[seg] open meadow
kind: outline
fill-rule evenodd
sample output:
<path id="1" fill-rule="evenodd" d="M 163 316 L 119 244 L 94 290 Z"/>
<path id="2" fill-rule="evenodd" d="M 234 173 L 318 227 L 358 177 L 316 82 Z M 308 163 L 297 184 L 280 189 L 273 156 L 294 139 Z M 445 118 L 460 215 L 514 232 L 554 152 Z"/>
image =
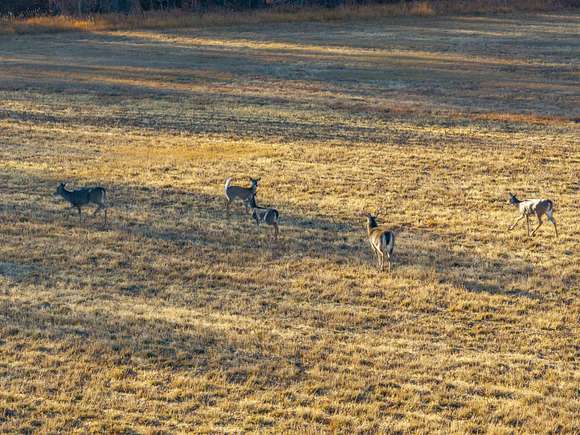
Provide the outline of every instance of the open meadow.
<path id="1" fill-rule="evenodd" d="M 348 22 L 244 25 L 215 28 L 0 36 L 0 432 L 112 432 L 117 433 L 270 432 L 580 433 L 580 183 L 579 94 L 580 14 L 569 13 L 427 18 L 406 17 Z M 268 226 L 258 231 L 239 203 L 225 216 L 224 180 L 231 176 L 238 185 L 260 175 L 257 201 L 280 210 L 280 240 L 272 245 Z M 108 189 L 110 226 L 88 210 L 84 224 L 54 192 L 60 180 L 74 187 L 100 184 Z M 524 222 L 507 232 L 518 211 L 507 204 L 509 190 L 524 198 L 553 198 L 560 237 L 549 222 L 528 238 Z M 378 212 L 379 221 L 398 232 L 392 273 L 378 273 L 367 240 L 363 211 Z"/>

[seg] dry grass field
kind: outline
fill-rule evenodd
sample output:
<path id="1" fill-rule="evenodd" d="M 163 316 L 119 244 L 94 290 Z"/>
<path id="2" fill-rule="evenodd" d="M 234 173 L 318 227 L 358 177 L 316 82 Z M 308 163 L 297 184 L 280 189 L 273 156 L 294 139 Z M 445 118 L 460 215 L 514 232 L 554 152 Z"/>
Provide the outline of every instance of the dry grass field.
<path id="1" fill-rule="evenodd" d="M 578 13 L 518 16 L 400 18 L 344 23 L 283 23 L 194 30 L 43 34 L 0 38 L 0 432 L 112 432 L 117 433 L 270 432 L 580 433 L 580 271 L 579 17 Z M 227 220 L 222 183 L 229 175 L 244 184 L 249 176 L 262 176 L 257 200 L 281 210 L 281 240 L 272 246 L 267 228 L 257 230 L 239 204 Z M 51 196 L 62 179 L 74 186 L 101 184 L 109 190 L 111 225 L 89 215 L 82 225 L 64 202 Z M 510 190 L 524 197 L 552 197 L 561 237 L 547 223 L 530 239 L 523 224 L 506 232 L 518 212 L 506 204 Z M 378 210 L 380 220 L 398 232 L 393 273 L 377 273 L 365 235 L 364 220 L 359 214 Z"/>

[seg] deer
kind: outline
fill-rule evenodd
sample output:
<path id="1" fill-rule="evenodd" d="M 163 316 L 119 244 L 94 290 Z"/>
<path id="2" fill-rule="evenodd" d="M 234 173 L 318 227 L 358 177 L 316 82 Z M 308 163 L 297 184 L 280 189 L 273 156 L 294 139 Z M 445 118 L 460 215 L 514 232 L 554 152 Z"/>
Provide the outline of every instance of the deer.
<path id="1" fill-rule="evenodd" d="M 228 178 L 225 182 L 224 191 L 225 189 L 225 195 L 227 199 L 226 208 L 227 206 L 227 214 L 229 215 L 231 203 L 236 199 L 242 200 L 247 214 L 249 210 L 249 203 L 250 199 L 256 195 L 258 184 L 261 178 L 254 179 L 250 177 L 251 185 L 249 188 L 239 186 L 231 185 L 232 178 Z"/>
<path id="2" fill-rule="evenodd" d="M 67 184 L 63 182 L 58 185 L 58 186 L 54 195 L 56 197 L 60 196 L 70 203 L 72 207 L 78 209 L 79 222 L 82 222 L 82 214 L 81 209 L 91 203 L 97 205 L 97 207 L 93 214 L 94 217 L 99 211 L 104 210 L 104 223 L 107 224 L 107 218 L 106 189 L 102 187 L 89 187 L 71 191 L 67 190 L 65 186 Z"/>
<path id="3" fill-rule="evenodd" d="M 249 201 L 249 205 L 252 210 L 252 217 L 255 221 L 259 230 L 261 222 L 272 226 L 274 231 L 273 234 L 274 240 L 278 240 L 279 226 L 278 228 L 279 212 L 275 208 L 261 207 L 256 204 L 255 196 L 252 196 Z"/>
<path id="4" fill-rule="evenodd" d="M 537 231 L 543 224 L 542 218 L 545 214 L 547 218 L 554 226 L 557 238 L 558 236 L 558 232 L 555 219 L 553 218 L 554 205 L 553 201 L 549 199 L 538 199 L 520 200 L 513 194 L 509 191 L 509 204 L 518 207 L 520 214 L 518 217 L 508 229 L 508 230 L 512 230 L 522 219 L 526 219 L 528 237 L 534 236 Z M 538 220 L 538 226 L 530 233 L 530 226 L 529 219 L 534 214 Z"/>
<path id="5" fill-rule="evenodd" d="M 393 231 L 389 231 L 385 228 L 378 225 L 375 217 L 369 213 L 365 213 L 364 215 L 367 219 L 367 232 L 370 245 L 377 258 L 378 264 L 378 268 L 382 271 L 384 271 L 385 256 L 387 257 L 389 273 L 391 270 L 391 259 L 393 254 L 395 242 L 395 235 Z"/>

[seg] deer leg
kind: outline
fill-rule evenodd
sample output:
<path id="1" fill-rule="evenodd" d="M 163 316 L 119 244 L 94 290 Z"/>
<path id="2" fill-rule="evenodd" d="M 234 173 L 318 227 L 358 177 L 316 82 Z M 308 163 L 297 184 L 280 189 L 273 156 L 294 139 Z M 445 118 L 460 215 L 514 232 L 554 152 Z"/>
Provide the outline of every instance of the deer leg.
<path id="1" fill-rule="evenodd" d="M 508 230 L 512 230 L 525 216 L 524 215 L 520 215 L 508 229 Z"/>
<path id="2" fill-rule="evenodd" d="M 555 219 L 553 217 L 552 211 L 546 212 L 548 220 L 553 224 L 556 232 L 556 236 L 558 237 L 558 233 Z"/>
<path id="3" fill-rule="evenodd" d="M 540 227 L 543 223 L 543 222 L 540 216 L 538 216 L 538 220 L 539 222 L 537 227 L 532 231 L 531 235 L 534 236 L 536 232 Z"/>
<path id="4" fill-rule="evenodd" d="M 277 242 L 278 236 L 278 231 L 279 233 L 278 225 L 275 221 L 273 224 L 274 232 L 274 238 Z"/>
<path id="5" fill-rule="evenodd" d="M 554 219 L 552 215 L 548 216 L 548 218 L 552 224 L 553 224 L 555 229 L 556 235 L 558 238 L 558 232 L 555 219 Z"/>
<path id="6" fill-rule="evenodd" d="M 79 222 L 82 223 L 82 216 L 81 207 L 77 207 L 79 218 Z"/>
<path id="7" fill-rule="evenodd" d="M 371 247 L 373 251 L 373 253 L 377 261 L 378 261 L 378 254 L 376 249 L 374 245 L 372 244 L 371 243 Z"/>
<path id="8" fill-rule="evenodd" d="M 104 211 L 104 223 L 106 226 L 107 222 L 107 208 L 105 204 L 99 203 L 93 214 L 93 216 L 97 216 L 95 215 L 100 211 Z"/>
<path id="9" fill-rule="evenodd" d="M 528 237 L 530 236 L 529 221 L 529 217 L 530 216 L 526 215 L 526 221 L 527 229 Z"/>
<path id="10" fill-rule="evenodd" d="M 384 271 L 384 253 L 379 251 L 380 255 L 380 270 L 383 271 Z"/>
<path id="11" fill-rule="evenodd" d="M 381 254 L 380 250 L 373 245 L 373 247 L 376 257 L 377 262 L 377 266 L 379 270 L 382 270 L 382 267 Z"/>
<path id="12" fill-rule="evenodd" d="M 391 255 L 387 252 L 388 269 L 389 274 L 391 271 Z"/>
<path id="13" fill-rule="evenodd" d="M 227 215 L 229 218 L 230 214 L 230 206 L 231 202 L 228 197 L 227 199 L 226 205 L 226 209 Z"/>

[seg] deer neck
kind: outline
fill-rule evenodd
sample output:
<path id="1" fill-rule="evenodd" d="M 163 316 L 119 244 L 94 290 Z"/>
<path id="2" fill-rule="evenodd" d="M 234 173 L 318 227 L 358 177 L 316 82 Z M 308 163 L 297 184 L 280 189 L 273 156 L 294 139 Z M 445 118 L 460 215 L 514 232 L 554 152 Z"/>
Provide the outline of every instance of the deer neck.
<path id="1" fill-rule="evenodd" d="M 375 220 L 373 219 L 372 219 L 367 222 L 367 232 L 369 236 L 370 236 L 374 228 L 375 228 L 378 226 Z"/>
<path id="2" fill-rule="evenodd" d="M 64 186 L 60 192 L 59 192 L 60 194 L 63 198 L 68 200 L 70 197 L 72 193 L 72 191 L 68 191 Z"/>

